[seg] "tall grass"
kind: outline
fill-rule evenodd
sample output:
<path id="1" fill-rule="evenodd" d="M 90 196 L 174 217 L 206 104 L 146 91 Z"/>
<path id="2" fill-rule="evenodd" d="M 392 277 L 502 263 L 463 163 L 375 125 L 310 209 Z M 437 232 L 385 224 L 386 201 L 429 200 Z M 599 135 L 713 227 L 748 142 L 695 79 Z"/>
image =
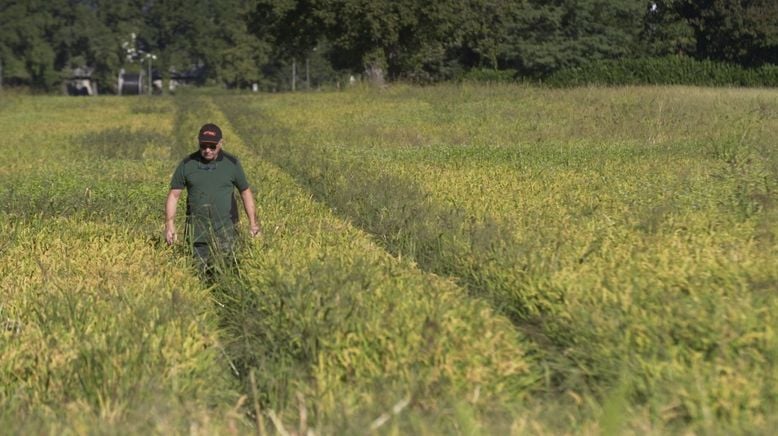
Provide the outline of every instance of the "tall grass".
<path id="1" fill-rule="evenodd" d="M 206 433 L 259 432 L 477 434 L 723 432 L 767 434 L 776 424 L 776 325 L 778 156 L 772 138 L 778 119 L 778 99 L 772 91 L 682 88 L 541 89 L 502 85 L 464 85 L 291 95 L 195 95 L 160 99 L 21 97 L 0 108 L 0 120 L 15 127 L 0 148 L 8 160 L 0 169 L 0 382 L 0 425 L 14 433 Z M 194 149 L 196 130 L 207 121 L 223 126 L 227 150 L 239 156 L 252 184 L 265 232 L 260 239 L 244 238 L 237 268 L 225 268 L 211 281 L 200 280 L 185 246 L 168 247 L 161 242 L 162 206 L 175 163 Z"/>
<path id="2" fill-rule="evenodd" d="M 2 175 L 2 247 L 0 272 L 2 339 L 0 343 L 0 422 L 5 431 L 16 433 L 110 433 L 118 430 L 129 433 L 175 433 L 200 430 L 209 431 L 246 425 L 240 413 L 233 410 L 239 399 L 228 371 L 208 292 L 192 274 L 185 259 L 172 256 L 159 242 L 160 205 L 164 197 L 159 180 L 169 171 L 155 159 L 134 152 L 166 148 L 164 129 L 151 141 L 137 141 L 131 129 L 139 121 L 119 99 L 83 101 L 51 98 L 22 99 L 11 111 L 1 111 L 0 118 L 17 126 L 1 149 L 11 160 Z"/>
<path id="3" fill-rule="evenodd" d="M 426 425 L 453 430 L 458 423 L 446 417 L 456 405 L 467 408 L 479 420 L 502 416 L 492 424 L 494 428 L 511 425 L 510 411 L 520 404 L 528 389 L 540 376 L 526 353 L 529 346 L 504 319 L 496 316 L 482 302 L 468 301 L 461 290 L 448 281 L 419 272 L 412 264 L 390 257 L 362 233 L 313 200 L 289 177 L 270 164 L 257 159 L 223 115 L 208 114 L 224 128 L 228 147 L 242 157 L 249 173 L 260 176 L 254 184 L 261 217 L 268 228 L 260 246 L 255 240 L 241 256 L 238 273 L 220 276 L 219 296 L 223 326 L 231 340 L 227 349 L 249 393 L 260 392 L 259 404 L 284 416 L 285 421 L 297 422 L 301 398 L 309 405 L 308 424 L 330 433 L 353 432 L 368 428 L 372 422 L 399 402 L 408 401 L 407 409 L 392 423 L 413 432 Z"/>
<path id="4" fill-rule="evenodd" d="M 415 260 L 424 269 L 452 277 L 474 295 L 486 297 L 498 311 L 511 314 L 518 329 L 544 346 L 542 357 L 550 376 L 546 391 L 552 399 L 561 391 L 600 402 L 618 388 L 628 400 L 631 426 L 653 425 L 706 430 L 717 428 L 765 430 L 775 393 L 761 383 L 775 371 L 768 361 L 776 348 L 772 336 L 774 298 L 764 296 L 777 284 L 774 235 L 775 163 L 770 133 L 774 126 L 775 94 L 753 91 L 674 89 L 585 89 L 561 92 L 518 87 L 461 87 L 416 90 L 402 88 L 383 92 L 271 97 L 260 99 L 222 100 L 222 106 L 241 132 L 265 155 L 304 183 L 316 197 L 375 236 L 392 253 Z M 764 338 L 768 340 L 739 342 L 733 338 Z"/>

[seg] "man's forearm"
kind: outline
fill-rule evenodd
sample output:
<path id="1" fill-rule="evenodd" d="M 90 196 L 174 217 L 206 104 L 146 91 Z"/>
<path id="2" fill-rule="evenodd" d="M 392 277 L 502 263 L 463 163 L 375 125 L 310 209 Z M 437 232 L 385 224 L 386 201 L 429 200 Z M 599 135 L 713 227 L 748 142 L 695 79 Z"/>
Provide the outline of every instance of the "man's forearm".
<path id="1" fill-rule="evenodd" d="M 256 211 L 253 196 L 250 190 L 251 189 L 247 189 L 241 192 L 241 194 L 245 211 L 249 221 L 250 225 L 257 225 Z"/>
<path id="2" fill-rule="evenodd" d="M 247 189 L 241 192 L 241 196 L 243 201 L 244 208 L 249 222 L 250 229 L 252 234 L 257 234 L 260 230 L 260 226 L 258 218 L 257 219 L 255 204 L 251 190 L 247 188 Z"/>
<path id="3" fill-rule="evenodd" d="M 175 219 L 177 208 L 177 204 L 182 193 L 182 189 L 171 189 L 167 197 L 165 205 L 165 228 L 174 228 L 175 223 Z"/>
<path id="4" fill-rule="evenodd" d="M 176 212 L 177 208 L 177 198 L 171 193 L 168 197 L 166 202 L 165 211 L 165 226 L 168 227 L 174 225 Z"/>
<path id="5" fill-rule="evenodd" d="M 165 227 L 164 236 L 168 244 L 172 244 L 176 241 L 175 218 L 178 200 L 181 194 L 182 190 L 178 189 L 171 189 L 168 195 L 165 205 Z"/>

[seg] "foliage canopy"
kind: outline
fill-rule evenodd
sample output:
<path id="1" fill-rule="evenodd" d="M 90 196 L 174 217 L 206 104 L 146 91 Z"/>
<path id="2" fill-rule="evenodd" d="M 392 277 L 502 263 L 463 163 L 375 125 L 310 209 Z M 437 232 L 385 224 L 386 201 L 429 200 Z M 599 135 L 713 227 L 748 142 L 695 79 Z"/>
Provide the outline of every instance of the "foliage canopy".
<path id="1" fill-rule="evenodd" d="M 354 0 L 130 0 L 119 2 L 104 0 L 32 0 L 24 2 L 0 0 L 0 58 L 4 83 L 25 85 L 44 90 L 56 89 L 75 68 L 87 67 L 105 90 L 113 87 L 120 69 L 143 69 L 143 57 L 128 58 L 127 47 L 133 43 L 138 52 L 155 54 L 154 68 L 163 78 L 175 71 L 200 71 L 200 81 L 232 87 L 246 87 L 257 82 L 267 88 L 283 87 L 292 64 L 315 65 L 311 80 L 316 84 L 344 75 L 367 73 L 378 79 L 409 80 L 423 83 L 461 78 L 471 70 L 511 70 L 520 76 L 543 78 L 561 69 L 578 67 L 597 60 L 630 59 L 681 54 L 702 60 L 723 61 L 749 67 L 778 63 L 778 3 L 768 0 L 612 0 L 519 0 L 444 0 L 430 3 L 417 0 L 380 1 Z"/>

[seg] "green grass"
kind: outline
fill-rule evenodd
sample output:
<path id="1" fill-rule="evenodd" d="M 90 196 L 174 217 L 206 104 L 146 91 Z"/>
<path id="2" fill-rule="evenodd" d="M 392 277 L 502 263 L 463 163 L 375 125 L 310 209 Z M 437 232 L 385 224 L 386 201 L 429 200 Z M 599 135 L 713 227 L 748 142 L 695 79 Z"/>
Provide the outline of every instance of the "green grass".
<path id="1" fill-rule="evenodd" d="M 121 99 L 88 101 L 29 98 L 0 116 L 16 120 L 18 140 L 11 138 L 2 146 L 13 164 L 3 172 L 2 247 L 0 272 L 3 303 L 0 312 L 4 326 L 0 375 L 2 382 L 0 420 L 5 431 L 24 433 L 109 433 L 120 429 L 132 433 L 159 433 L 178 432 L 197 427 L 211 432 L 231 425 L 244 426 L 242 418 L 230 409 L 239 401 L 235 382 L 229 377 L 208 292 L 192 274 L 187 274 L 188 262 L 161 245 L 158 236 L 159 203 L 164 199 L 164 181 L 169 169 L 157 162 L 132 160 L 96 153 L 92 146 L 75 140 L 83 135 L 65 126 L 87 116 L 93 123 L 88 127 L 98 129 L 104 121 L 107 129 L 128 128 L 139 120 L 109 115 Z M 43 143 L 28 142 L 42 131 L 48 132 Z M 163 148 L 162 142 L 148 146 Z M 121 141 L 112 146 L 124 149 Z"/>
<path id="2" fill-rule="evenodd" d="M 261 248 L 252 251 L 242 262 L 241 277 L 224 281 L 222 316 L 230 337 L 237 338 L 228 349 L 244 375 L 253 373 L 265 408 L 288 410 L 290 416 L 298 415 L 297 393 L 313 402 L 315 409 L 310 418 L 320 428 L 336 433 L 359 431 L 403 398 L 411 402 L 402 425 L 418 430 L 415 420 L 442 419 L 455 404 L 461 403 L 481 417 L 491 413 L 506 413 L 523 399 L 529 386 L 538 378 L 525 354 L 527 345 L 507 321 L 495 316 L 482 301 L 468 301 L 461 290 L 446 280 L 425 274 L 409 263 L 391 257 L 362 233 L 315 202 L 288 176 L 269 164 L 257 161 L 226 121 L 218 121 L 233 136 L 227 144 L 254 165 L 247 171 L 262 176 L 255 184 L 264 220 L 270 227 Z M 441 431 L 453 425 L 440 421 L 437 426 Z M 472 399 L 476 389 L 480 398 Z"/>
<path id="3" fill-rule="evenodd" d="M 9 164 L 0 168 L 0 266 L 2 341 L 0 345 L 0 424 L 15 432 L 60 433 L 217 433 L 314 429 L 323 434 L 363 433 L 378 425 L 378 433 L 465 434 L 653 433 L 680 432 L 768 433 L 776 424 L 776 294 L 778 279 L 778 153 L 772 138 L 778 124 L 778 94 L 770 90 L 675 88 L 588 88 L 552 90 L 518 86 L 449 86 L 418 88 L 397 86 L 384 90 L 268 95 L 189 95 L 172 98 L 65 98 L 17 96 L 0 106 L 0 121 L 16 126 L 0 149 Z M 173 166 L 191 150 L 197 128 L 207 121 L 223 126 L 227 149 L 240 157 L 255 193 L 265 235 L 245 241 L 238 270 L 223 271 L 213 285 L 199 280 L 186 250 L 161 243 L 162 207 Z"/>
<path id="4" fill-rule="evenodd" d="M 351 94 L 290 96 L 222 101 L 225 111 L 263 154 L 298 178 L 319 199 L 372 234 L 394 255 L 411 258 L 426 270 L 451 277 L 476 297 L 485 298 L 498 312 L 507 314 L 542 349 L 539 364 L 550 376 L 542 390 L 553 397 L 559 390 L 603 400 L 621 378 L 636 415 L 645 410 L 654 425 L 706 430 L 720 425 L 759 430 L 764 410 L 772 407 L 774 395 L 761 384 L 775 371 L 763 360 L 774 352 L 774 341 L 738 342 L 734 338 L 771 338 L 773 298 L 764 296 L 776 287 L 775 222 L 776 155 L 770 137 L 777 97 L 769 92 L 696 90 L 687 88 L 552 91 L 506 87 L 484 88 L 454 87 Z M 747 389 L 721 389 L 728 385 L 751 386 Z M 506 123 L 520 112 L 528 114 Z"/>

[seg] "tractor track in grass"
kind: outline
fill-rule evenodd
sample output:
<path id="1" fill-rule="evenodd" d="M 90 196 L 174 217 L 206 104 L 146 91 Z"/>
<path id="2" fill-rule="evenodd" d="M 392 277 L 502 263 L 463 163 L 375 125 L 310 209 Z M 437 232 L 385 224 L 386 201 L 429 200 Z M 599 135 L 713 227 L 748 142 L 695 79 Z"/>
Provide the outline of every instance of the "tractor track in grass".
<path id="1" fill-rule="evenodd" d="M 374 167 L 366 166 L 353 156 L 331 155 L 329 150 L 286 143 L 256 148 L 251 151 L 282 169 L 335 214 L 370 235 L 374 241 L 395 258 L 410 258 L 423 272 L 451 278 L 472 298 L 487 302 L 496 313 L 509 319 L 520 334 L 532 341 L 538 364 L 544 367 L 543 372 L 552 374 L 552 386 L 545 387 L 554 391 L 553 379 L 565 378 L 556 370 L 569 364 L 564 356 L 565 343 L 550 337 L 543 326 L 553 314 L 552 306 L 561 302 L 563 295 L 551 289 L 543 296 L 531 291 L 537 275 L 532 269 L 531 244 L 513 239 L 511 230 L 493 218 L 475 223 L 465 210 L 436 203 L 424 189 L 414 182 Z M 261 114 L 245 112 L 238 103 L 229 108 L 228 97 L 216 98 L 217 104 L 247 145 L 251 143 L 258 130 L 279 128 Z M 252 121 L 249 116 L 258 117 Z"/>
<path id="2" fill-rule="evenodd" d="M 542 374 L 532 356 L 534 347 L 501 317 L 486 316 L 487 307 L 482 301 L 459 301 L 462 290 L 446 280 L 395 258 L 365 232 L 331 211 L 325 202 L 315 201 L 289 174 L 256 153 L 224 113 L 207 99 L 187 102 L 178 117 L 177 132 L 192 130 L 195 120 L 219 123 L 225 133 L 226 148 L 241 159 L 252 184 L 257 183 L 258 210 L 272 216 L 265 226 L 263 241 L 249 250 L 238 277 L 226 275 L 215 290 L 226 334 L 227 352 L 249 397 L 258 383 L 262 405 L 275 409 L 291 408 L 295 399 L 290 393 L 295 376 L 310 380 L 302 385 L 322 394 L 320 389 L 344 389 L 343 396 L 369 395 L 383 382 L 393 386 L 389 391 L 408 392 L 415 402 L 437 404 L 450 400 L 476 377 L 482 379 L 481 397 L 502 399 L 493 407 L 504 407 L 526 395 Z M 345 385 L 335 375 L 342 371 L 367 372 Z M 306 326 L 297 321 L 278 318 L 273 303 L 283 312 L 299 313 Z M 344 352 L 356 353 L 375 369 L 345 360 Z M 338 398 L 319 404 L 320 413 L 335 412 Z M 364 335 L 365 346 L 341 349 Z M 425 392 L 438 383 L 442 392 L 438 396 Z M 402 364 L 416 366 L 418 374 L 407 373 Z M 440 367 L 446 361 L 459 362 L 456 368 Z M 291 244 L 290 252 L 278 253 L 279 248 Z M 305 294 L 319 295 L 312 301 L 306 301 Z M 450 375 L 438 381 L 439 371 Z M 395 312 L 395 317 L 385 317 L 386 312 Z M 293 334 L 298 328 L 302 340 Z M 423 341 L 417 344 L 419 332 Z M 377 337 L 378 343 L 368 346 Z"/>
<path id="3" fill-rule="evenodd" d="M 510 97 L 523 94 L 523 88 L 499 102 L 487 95 L 460 99 L 459 88 L 443 94 L 434 108 L 418 103 L 419 92 L 390 92 L 360 92 L 216 98 L 240 134 L 261 156 L 286 171 L 315 198 L 368 234 L 396 258 L 410 259 L 425 271 L 453 279 L 476 300 L 487 300 L 494 310 L 511 318 L 515 329 L 533 340 L 546 375 L 544 403 L 570 395 L 577 403 L 617 403 L 650 413 L 657 404 L 691 404 L 680 414 L 698 425 L 708 421 L 701 408 L 730 412 L 733 408 L 721 405 L 719 386 L 730 383 L 729 377 L 715 372 L 720 363 L 751 368 L 750 375 L 742 377 L 743 385 L 754 386 L 771 370 L 762 363 L 771 352 L 769 343 L 755 345 L 751 357 L 721 346 L 731 334 L 761 335 L 758 325 L 772 322 L 760 313 L 762 306 L 741 295 L 763 295 L 764 283 L 774 281 L 775 261 L 750 245 L 753 238 L 770 247 L 773 182 L 775 159 L 759 157 L 770 149 L 768 136 L 724 131 L 701 147 L 697 138 L 711 138 L 708 132 L 677 132 L 658 144 L 642 130 L 633 135 L 635 112 L 617 110 L 623 97 L 607 93 L 595 97 L 608 107 L 623 133 L 614 135 L 595 124 L 559 135 L 552 127 L 570 125 L 570 112 L 593 113 L 578 102 L 581 92 L 571 91 L 547 131 L 536 132 L 535 126 L 516 126 L 491 115 L 514 108 Z M 761 392 L 727 391 L 727 400 L 752 416 L 762 416 L 761 404 L 771 404 Z M 495 112 L 449 111 L 475 101 L 473 106 L 493 108 Z M 510 134 L 540 138 L 536 144 L 513 144 Z M 700 99 L 694 99 L 679 112 L 694 119 Z M 637 96 L 651 106 L 655 92 Z M 754 263 L 733 262 L 732 251 Z M 450 114 L 456 122 L 439 122 L 439 114 Z M 470 151 L 483 153 L 488 158 L 470 160 Z M 489 137 L 503 141 L 489 148 Z M 702 394 L 689 400 L 689 389 Z M 676 422 L 659 416 L 657 422 Z M 408 159 L 422 159 L 417 166 Z"/>

